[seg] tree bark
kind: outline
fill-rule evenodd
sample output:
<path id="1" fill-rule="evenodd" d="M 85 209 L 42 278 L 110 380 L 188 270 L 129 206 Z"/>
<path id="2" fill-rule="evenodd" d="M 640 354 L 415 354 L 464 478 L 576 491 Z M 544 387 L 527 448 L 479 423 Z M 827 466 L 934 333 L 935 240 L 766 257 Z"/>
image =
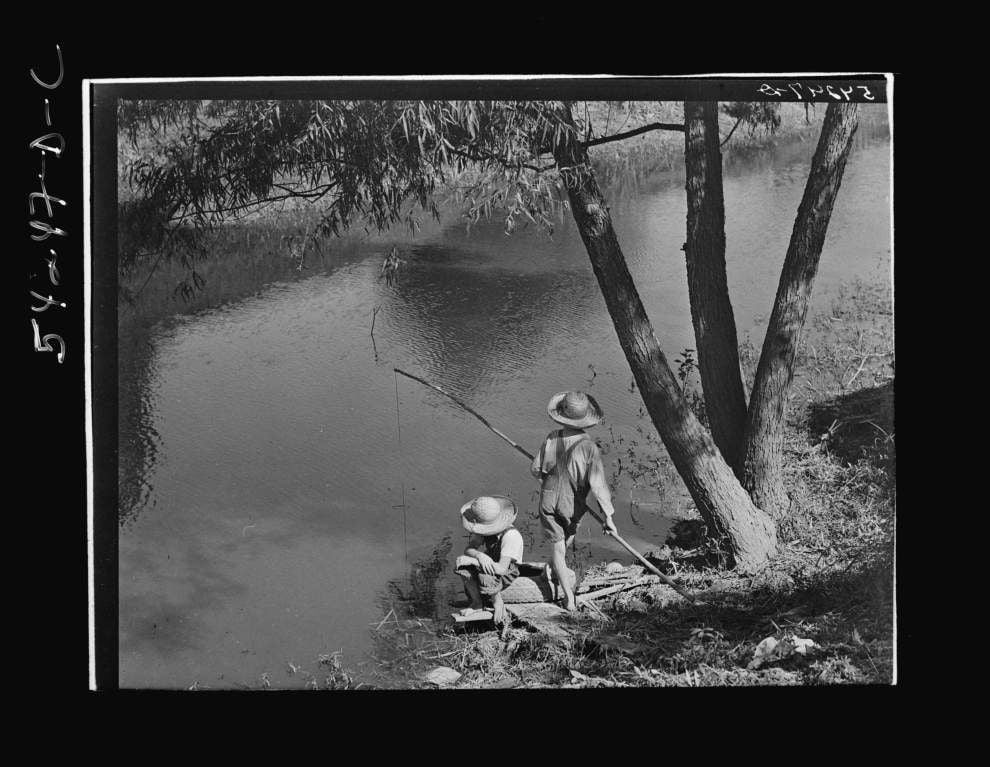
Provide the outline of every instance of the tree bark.
<path id="1" fill-rule="evenodd" d="M 738 466 L 747 418 L 746 402 L 739 362 L 737 336 L 726 276 L 722 160 L 719 142 L 717 102 L 684 102 L 687 215 L 687 234 L 685 251 L 691 312 L 697 348 L 699 370 L 709 424 L 715 443 L 730 466 Z"/>
<path id="2" fill-rule="evenodd" d="M 763 346 L 748 410 L 746 432 L 741 456 L 743 484 L 757 505 L 778 519 L 787 512 L 788 502 L 782 479 L 783 426 L 788 392 L 793 375 L 793 362 L 804 323 L 829 221 L 858 122 L 856 103 L 829 103 L 802 200 L 799 206 Z"/>
<path id="3" fill-rule="evenodd" d="M 775 555 L 777 547 L 775 523 L 754 505 L 715 446 L 708 433 L 693 414 L 659 345 L 626 263 L 615 234 L 606 202 L 588 163 L 586 149 L 572 140 L 555 147 L 556 160 L 564 175 L 572 213 L 584 242 L 620 342 L 654 425 L 713 537 L 726 540 L 736 566 L 745 571 L 754 569 Z"/>

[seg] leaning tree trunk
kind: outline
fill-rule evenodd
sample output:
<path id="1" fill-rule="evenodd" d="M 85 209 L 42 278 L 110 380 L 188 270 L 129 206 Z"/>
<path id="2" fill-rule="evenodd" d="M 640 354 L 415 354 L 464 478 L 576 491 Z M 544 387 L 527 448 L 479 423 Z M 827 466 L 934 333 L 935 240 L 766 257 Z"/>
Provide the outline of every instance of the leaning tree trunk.
<path id="1" fill-rule="evenodd" d="M 743 570 L 751 570 L 775 555 L 777 546 L 775 523 L 754 505 L 719 452 L 705 429 L 693 414 L 660 348 L 616 238 L 606 202 L 587 162 L 587 150 L 579 144 L 569 142 L 554 148 L 557 163 L 564 173 L 571 209 L 585 245 L 619 339 L 652 420 L 712 535 L 718 539 L 726 538 L 736 566 Z"/>
<path id="2" fill-rule="evenodd" d="M 727 462 L 733 467 L 738 464 L 746 423 L 747 411 L 739 361 L 737 336 L 726 276 L 723 190 L 717 102 L 684 102 L 687 215 L 687 235 L 685 249 L 690 304 L 698 355 L 698 363 L 706 410 L 713 439 Z"/>
<path id="3" fill-rule="evenodd" d="M 788 502 L 782 479 L 783 428 L 788 391 L 793 375 L 793 363 L 805 319 L 830 217 L 858 123 L 857 103 L 829 103 L 802 200 L 799 206 L 766 334 L 750 400 L 745 438 L 741 456 L 743 483 L 756 504 L 776 518 L 787 512 Z"/>

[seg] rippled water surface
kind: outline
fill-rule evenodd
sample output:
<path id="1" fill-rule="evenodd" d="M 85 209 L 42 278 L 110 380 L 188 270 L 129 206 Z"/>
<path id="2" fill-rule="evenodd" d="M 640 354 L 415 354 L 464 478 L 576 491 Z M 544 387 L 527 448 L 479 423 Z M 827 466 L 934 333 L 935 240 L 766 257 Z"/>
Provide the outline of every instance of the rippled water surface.
<path id="1" fill-rule="evenodd" d="M 566 220 L 551 239 L 531 231 L 506 237 L 497 223 L 465 229 L 452 213 L 414 238 L 399 234 L 334 243 L 303 272 L 289 271 L 274 282 L 243 265 L 211 275 L 210 289 L 223 291 L 223 280 L 255 283 L 215 308 L 164 317 L 142 331 L 121 330 L 120 682 L 124 686 L 182 687 L 303 686 L 288 664 L 311 665 L 319 655 L 341 650 L 345 664 L 374 679 L 369 631 L 397 592 L 437 559 L 443 568 L 464 548 L 457 508 L 478 493 L 504 492 L 519 500 L 528 560 L 547 556 L 532 512 L 534 483 L 521 456 L 444 398 L 392 372 L 394 366 L 421 375 L 469 403 L 532 452 L 552 425 L 544 414 L 549 395 L 567 388 L 585 388 L 598 398 L 609 418 L 594 434 L 604 441 L 642 439 L 635 427 L 648 427 L 580 237 Z M 814 145 L 800 143 L 725 169 L 728 277 L 738 329 L 759 347 Z M 693 343 L 682 250 L 685 225 L 683 174 L 659 174 L 637 192 L 611 201 L 618 237 L 663 347 L 670 358 Z M 889 144 L 863 137 L 851 156 L 829 230 L 813 300 L 820 306 L 843 280 L 889 281 Z M 661 499 L 625 483 L 616 494 L 617 522 L 627 540 L 642 551 L 663 540 L 672 513 L 686 504 L 677 486 Z M 578 539 L 588 560 L 624 552 L 587 522 Z M 384 253 L 395 243 L 406 261 L 394 286 L 377 279 Z M 441 574 L 435 601 L 441 614 L 451 583 Z M 608 456 L 610 470 L 624 448 L 615 445 Z"/>

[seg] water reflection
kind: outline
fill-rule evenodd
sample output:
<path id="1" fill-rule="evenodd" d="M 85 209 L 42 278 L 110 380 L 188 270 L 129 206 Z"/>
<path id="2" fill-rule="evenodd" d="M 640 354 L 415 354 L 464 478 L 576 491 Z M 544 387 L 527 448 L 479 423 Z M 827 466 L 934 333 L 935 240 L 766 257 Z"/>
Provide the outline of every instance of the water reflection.
<path id="1" fill-rule="evenodd" d="M 479 387 L 490 386 L 494 378 L 512 380 L 519 371 L 529 368 L 553 345 L 566 344 L 570 338 L 585 335 L 591 319 L 597 287 L 592 276 L 573 269 L 554 269 L 554 260 L 548 257 L 539 270 L 537 266 L 545 254 L 529 255 L 530 265 L 522 275 L 512 267 L 515 255 L 511 251 L 493 256 L 483 250 L 490 241 L 472 241 L 470 250 L 438 245 L 413 247 L 409 267 L 396 287 L 389 308 L 389 320 L 398 341 L 423 353 L 417 361 L 429 380 L 445 380 L 454 387 L 453 393 L 470 398 Z"/>
<path id="2" fill-rule="evenodd" d="M 157 461 L 161 440 L 155 425 L 154 384 L 158 374 L 155 362 L 155 346 L 146 331 L 125 326 L 119 332 L 118 398 L 121 404 L 118 416 L 118 462 L 119 518 L 122 525 L 153 497 L 153 468 Z"/>
<path id="3" fill-rule="evenodd" d="M 390 579 L 377 601 L 384 614 L 393 611 L 400 616 L 438 619 L 450 612 L 449 604 L 453 596 L 451 571 L 452 551 L 454 545 L 452 533 L 447 532 L 432 546 L 417 547 L 407 553 L 408 570 L 402 577 Z"/>

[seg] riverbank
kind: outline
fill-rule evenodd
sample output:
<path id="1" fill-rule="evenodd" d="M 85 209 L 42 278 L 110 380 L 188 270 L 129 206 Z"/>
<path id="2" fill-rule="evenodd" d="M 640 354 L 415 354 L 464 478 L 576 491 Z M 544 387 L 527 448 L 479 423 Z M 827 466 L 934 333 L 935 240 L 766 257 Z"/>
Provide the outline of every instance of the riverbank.
<path id="1" fill-rule="evenodd" d="M 156 226 L 152 214 L 137 203 L 136 191 L 130 184 L 130 170 L 135 163 L 162 160 L 167 142 L 174 140 L 177 129 L 171 127 L 162 135 L 151 135 L 145 130 L 133 145 L 123 130 L 118 137 L 118 177 L 119 259 L 123 268 L 119 299 L 130 308 L 148 289 L 149 276 L 166 271 L 166 262 L 172 263 L 167 284 L 161 289 L 169 303 L 197 308 L 205 302 L 198 299 L 210 282 L 208 253 L 248 249 L 262 241 L 271 259 L 263 265 L 275 279 L 303 266 L 307 258 L 318 258 L 329 240 L 316 240 L 303 256 L 298 243 L 319 215 L 319 209 L 307 200 L 291 199 L 245 210 L 212 231 L 197 247 L 167 247 L 164 260 L 157 246 L 141 256 L 136 253 L 148 246 L 147 232 Z M 608 194 L 620 194 L 660 172 L 683 166 L 684 134 L 680 131 L 652 131 L 592 148 L 590 157 L 598 179 Z M 748 126 L 720 109 L 719 126 L 724 167 L 789 143 L 817 140 L 826 105 L 779 103 L 779 123 L 773 131 L 761 126 Z M 587 114 L 597 136 L 620 134 L 654 122 L 683 124 L 682 102 L 586 102 Z M 886 105 L 864 105 L 860 112 L 860 134 L 889 135 Z M 438 190 L 435 197 L 448 203 L 457 196 L 451 189 L 473 182 L 475 171 L 468 169 Z M 420 218 L 425 225 L 429 217 L 425 213 Z"/>
<path id="2" fill-rule="evenodd" d="M 858 283 L 845 284 L 832 305 L 812 318 L 800 357 L 794 390 L 805 393 L 792 400 L 785 448 L 787 484 L 792 501 L 790 512 L 779 522 L 780 556 L 757 573 L 744 577 L 720 569 L 717 555 L 698 546 L 691 520 L 675 525 L 675 535 L 656 560 L 682 585 L 698 593 L 705 604 L 690 604 L 668 587 L 657 584 L 634 588 L 596 602 L 600 610 L 584 610 L 574 619 L 585 628 L 581 639 L 566 646 L 522 628 L 512 628 L 503 640 L 492 630 L 462 633 L 395 603 L 374 630 L 379 681 L 359 686 L 413 688 L 435 688 L 428 675 L 439 666 L 452 669 L 450 688 L 521 688 L 861 684 L 890 684 L 894 675 L 893 619 L 894 435 L 878 425 L 877 439 L 865 446 L 860 438 L 856 460 L 849 461 L 839 425 L 822 434 L 808 434 L 808 411 L 815 403 L 893 379 L 892 332 L 889 293 Z M 769 647 L 773 638 L 782 657 L 757 658 L 757 647 Z M 358 687 L 340 670 L 327 686 Z M 780 652 L 804 644 L 806 652 Z M 744 366 L 754 365 L 751 354 L 744 354 Z"/>
<path id="3" fill-rule="evenodd" d="M 661 130 L 642 134 L 620 141 L 594 147 L 589 151 L 596 174 L 603 185 L 645 177 L 657 172 L 670 170 L 684 164 L 684 132 Z M 818 135 L 824 114 L 824 105 L 812 105 L 806 110 L 804 105 L 796 103 L 781 103 L 778 110 L 779 124 L 772 130 L 765 126 L 748 126 L 726 113 L 723 105 L 719 112 L 719 134 L 723 143 L 722 150 L 723 162 L 728 164 L 762 150 L 773 148 L 782 143 L 812 139 Z M 654 122 L 684 125 L 683 102 L 596 102 L 589 107 L 589 116 L 597 135 L 616 135 Z M 870 112 L 867 119 L 871 123 L 878 118 Z"/>

